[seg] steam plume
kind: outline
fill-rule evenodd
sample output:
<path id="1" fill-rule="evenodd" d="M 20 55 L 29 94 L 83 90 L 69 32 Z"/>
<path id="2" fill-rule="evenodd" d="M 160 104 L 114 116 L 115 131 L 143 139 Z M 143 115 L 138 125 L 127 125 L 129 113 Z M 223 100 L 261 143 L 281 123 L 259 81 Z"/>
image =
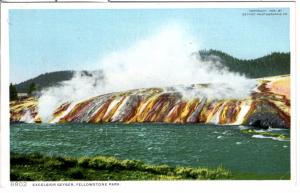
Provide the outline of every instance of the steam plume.
<path id="1" fill-rule="evenodd" d="M 140 88 L 155 87 L 163 87 L 177 85 L 187 85 L 201 83 L 210 83 L 212 86 L 203 90 L 199 93 L 190 92 L 182 87 L 176 87 L 176 89 L 182 92 L 185 97 L 194 97 L 199 94 L 206 95 L 211 98 L 241 98 L 247 96 L 255 84 L 253 80 L 248 79 L 244 76 L 233 72 L 229 72 L 227 68 L 222 65 L 221 61 L 214 57 L 203 60 L 198 53 L 200 47 L 191 35 L 184 31 L 182 27 L 174 25 L 168 26 L 149 37 L 133 43 L 131 47 L 113 52 L 102 59 L 97 65 L 98 71 L 87 73 L 78 72 L 71 80 L 62 82 L 60 86 L 48 88 L 47 90 L 43 90 L 39 99 L 39 112 L 43 120 L 49 120 L 54 110 L 61 104 L 67 101 L 77 101 L 85 99 L 89 97 L 111 92 Z"/>

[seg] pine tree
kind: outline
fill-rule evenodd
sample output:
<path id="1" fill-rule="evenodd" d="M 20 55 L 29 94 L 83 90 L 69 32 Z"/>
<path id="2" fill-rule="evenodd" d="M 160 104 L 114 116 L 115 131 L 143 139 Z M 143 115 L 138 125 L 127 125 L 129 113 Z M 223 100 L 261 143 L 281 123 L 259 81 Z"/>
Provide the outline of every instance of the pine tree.
<path id="1" fill-rule="evenodd" d="M 16 86 L 11 83 L 9 87 L 10 95 L 10 101 L 14 100 L 18 100 L 18 96 Z"/>
<path id="2" fill-rule="evenodd" d="M 28 92 L 27 92 L 30 97 L 35 90 L 36 92 L 36 85 L 33 81 L 32 83 L 30 83 L 28 90 Z"/>

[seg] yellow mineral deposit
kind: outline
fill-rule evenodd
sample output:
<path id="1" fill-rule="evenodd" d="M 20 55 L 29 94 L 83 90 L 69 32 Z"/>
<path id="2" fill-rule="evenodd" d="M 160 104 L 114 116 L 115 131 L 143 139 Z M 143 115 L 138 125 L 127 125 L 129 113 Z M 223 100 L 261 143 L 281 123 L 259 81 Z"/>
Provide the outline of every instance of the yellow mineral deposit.
<path id="1" fill-rule="evenodd" d="M 58 107 L 54 113 L 51 122 L 55 123 L 72 122 L 89 122 L 93 123 L 110 122 L 122 122 L 126 123 L 139 122 L 155 122 L 178 123 L 202 123 L 232 125 L 249 125 L 283 127 L 290 128 L 290 76 L 285 75 L 279 76 L 257 79 L 257 88 L 253 90 L 252 94 L 242 99 L 212 99 L 208 96 L 194 96 L 191 98 L 186 98 L 178 91 L 167 91 L 159 88 L 139 89 L 133 90 L 126 92 L 111 93 L 95 97 L 76 103 L 67 102 Z M 28 112 L 30 112 L 30 117 L 36 122 L 41 122 L 37 108 L 37 100 L 33 98 L 30 98 L 19 101 L 12 101 L 10 104 L 11 122 L 15 122 L 27 120 Z M 199 89 L 203 88 L 200 84 L 192 89 Z"/>

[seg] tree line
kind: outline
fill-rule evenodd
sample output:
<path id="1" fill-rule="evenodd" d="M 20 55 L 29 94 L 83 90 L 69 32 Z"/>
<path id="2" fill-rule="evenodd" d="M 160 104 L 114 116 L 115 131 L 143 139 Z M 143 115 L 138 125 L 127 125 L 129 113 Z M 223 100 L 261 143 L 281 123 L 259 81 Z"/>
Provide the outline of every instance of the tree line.
<path id="1" fill-rule="evenodd" d="M 18 100 L 19 98 L 17 89 L 16 85 L 15 85 L 11 83 L 10 84 L 9 88 L 10 94 L 10 101 L 14 100 Z M 37 87 L 35 83 L 33 81 L 29 86 L 27 92 L 27 96 L 29 97 L 34 95 L 34 93 L 37 89 Z"/>
<path id="2" fill-rule="evenodd" d="M 239 59 L 221 51 L 215 50 L 209 49 L 211 50 L 202 50 L 198 52 L 198 53 L 202 60 L 207 60 L 211 61 L 220 62 L 222 66 L 228 69 L 229 71 L 242 74 L 249 78 L 257 78 L 287 74 L 290 74 L 290 53 L 274 52 L 268 55 L 259 58 L 253 59 Z M 15 101 L 18 97 L 18 93 L 27 93 L 29 97 L 35 92 L 39 91 L 45 88 L 57 85 L 63 81 L 69 80 L 74 76 L 75 71 L 57 71 L 55 72 L 49 72 L 28 80 L 15 85 L 10 84 L 10 99 Z M 84 72 L 88 74 L 88 71 Z"/>
<path id="3" fill-rule="evenodd" d="M 212 56 L 215 56 L 214 60 L 219 60 L 229 71 L 238 73 L 246 75 L 249 78 L 258 78 L 272 76 L 287 74 L 290 74 L 290 53 L 274 52 L 268 55 L 259 58 L 253 59 L 239 59 L 232 56 L 226 53 L 216 50 L 203 50 L 199 52 L 200 57 L 204 60 L 210 60 Z"/>

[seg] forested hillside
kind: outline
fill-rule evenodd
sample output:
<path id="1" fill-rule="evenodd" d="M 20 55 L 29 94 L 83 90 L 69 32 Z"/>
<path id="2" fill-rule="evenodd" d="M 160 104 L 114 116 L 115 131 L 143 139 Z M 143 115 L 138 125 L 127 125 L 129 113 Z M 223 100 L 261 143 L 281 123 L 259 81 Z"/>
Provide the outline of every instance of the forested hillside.
<path id="1" fill-rule="evenodd" d="M 246 60 L 236 58 L 226 53 L 220 51 L 214 50 L 203 50 L 198 52 L 203 59 L 211 59 L 211 56 L 216 56 L 215 59 L 219 59 L 221 63 L 227 67 L 229 71 L 241 73 L 245 75 L 250 78 L 257 78 L 271 76 L 286 74 L 290 74 L 290 53 L 286 53 L 274 52 L 268 55 L 259 58 Z"/>
<path id="2" fill-rule="evenodd" d="M 223 65 L 229 69 L 229 71 L 240 73 L 245 75 L 250 78 L 256 78 L 286 74 L 290 74 L 290 53 L 285 53 L 275 52 L 265 56 L 259 58 L 246 60 L 244 59 L 239 59 L 229 55 L 229 54 L 216 50 L 203 50 L 198 52 L 203 60 L 211 60 L 211 59 L 220 61 Z M 36 77 L 20 83 L 16 85 L 17 93 L 28 92 L 29 87 L 31 83 L 35 83 L 37 91 L 52 86 L 59 84 L 59 82 L 68 80 L 72 78 L 75 72 L 76 71 L 59 71 L 55 72 L 51 72 L 40 75 Z M 82 71 L 88 74 L 90 73 L 87 71 Z"/>
<path id="3" fill-rule="evenodd" d="M 51 72 L 43 74 L 40 75 L 36 77 L 20 83 L 16 85 L 16 90 L 17 88 L 18 93 L 27 93 L 28 91 L 29 86 L 31 83 L 35 83 L 37 86 L 37 90 L 41 90 L 41 89 L 56 85 L 60 82 L 63 81 L 69 80 L 72 78 L 75 71 L 57 71 L 55 72 Z"/>

